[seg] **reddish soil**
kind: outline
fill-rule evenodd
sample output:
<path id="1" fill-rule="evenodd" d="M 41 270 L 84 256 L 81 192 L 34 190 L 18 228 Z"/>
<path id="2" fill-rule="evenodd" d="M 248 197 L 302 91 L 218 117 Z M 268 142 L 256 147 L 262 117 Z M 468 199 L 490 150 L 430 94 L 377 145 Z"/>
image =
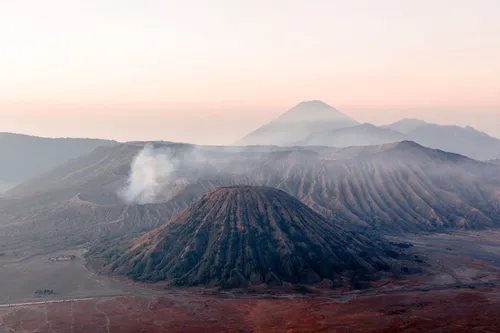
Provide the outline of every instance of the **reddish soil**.
<path id="1" fill-rule="evenodd" d="M 151 284 L 127 282 L 135 287 L 144 287 L 155 289 L 152 293 L 162 292 L 162 296 L 147 296 L 147 289 L 143 289 L 134 297 L 104 298 L 80 302 L 0 308 L 0 333 L 122 333 L 142 332 L 146 333 L 167 332 L 172 333 L 249 332 L 291 333 L 326 332 L 500 332 L 500 243 L 500 233 L 492 230 L 480 233 L 473 232 L 422 236 L 415 236 L 415 254 L 429 265 L 423 274 L 403 276 L 396 280 L 382 279 L 373 283 L 372 288 L 363 295 L 343 303 L 334 302 L 353 291 L 347 286 L 338 290 L 320 289 L 321 286 L 309 287 L 308 299 L 290 295 L 298 291 L 288 286 L 278 289 L 259 289 L 242 291 L 220 292 L 204 288 L 181 289 L 171 288 L 163 283 Z M 275 294 L 275 298 L 266 297 L 262 294 Z M 407 290 L 396 293 L 395 288 Z"/>
<path id="2" fill-rule="evenodd" d="M 500 289 L 474 289 L 470 290 L 452 290 L 369 296 L 355 298 L 346 303 L 334 303 L 328 298 L 288 299 L 257 299 L 244 298 L 226 299 L 219 297 L 184 296 L 180 295 L 156 298 L 127 297 L 71 303 L 62 303 L 1 309 L 0 314 L 0 332 L 47 332 L 100 333 L 121 332 L 125 333 L 140 332 L 148 333 L 163 332 L 175 333 L 240 332 L 264 332 L 268 333 L 291 332 L 500 332 Z"/>

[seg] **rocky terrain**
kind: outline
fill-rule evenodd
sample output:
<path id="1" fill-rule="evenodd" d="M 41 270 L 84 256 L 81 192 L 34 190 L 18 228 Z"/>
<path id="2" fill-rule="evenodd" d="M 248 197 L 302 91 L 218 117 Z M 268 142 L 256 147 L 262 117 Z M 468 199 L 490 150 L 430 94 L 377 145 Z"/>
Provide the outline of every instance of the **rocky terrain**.
<path id="1" fill-rule="evenodd" d="M 206 192 L 220 186 L 243 185 L 258 185 L 278 188 L 293 196 L 328 219 L 349 227 L 374 229 L 389 233 L 409 231 L 432 231 L 456 228 L 477 229 L 498 226 L 500 222 L 500 167 L 493 164 L 475 161 L 459 155 L 426 148 L 412 142 L 339 149 L 325 147 L 293 148 L 267 147 L 208 147 L 158 142 L 155 147 L 160 151 L 168 150 L 167 160 L 171 160 L 174 166 L 167 179 L 156 184 L 154 201 L 146 204 L 125 203 L 118 193 L 128 184 L 131 163 L 144 147 L 144 143 L 134 143 L 100 148 L 92 153 L 69 162 L 8 192 L 6 198 L 0 199 L 0 239 L 9 249 L 26 244 L 30 246 L 89 242 L 95 239 L 120 236 L 126 233 L 143 232 L 159 226 L 197 200 Z"/>
<path id="2" fill-rule="evenodd" d="M 106 243 L 91 250 L 90 258 L 104 258 L 113 272 L 124 274 L 137 280 L 151 281 L 166 280 L 175 285 L 211 285 L 226 288 L 245 287 L 249 284 L 258 285 L 263 284 L 279 286 L 284 282 L 305 284 L 318 283 L 325 279 L 342 284 L 342 279 L 348 276 L 353 279 L 361 279 L 380 275 L 380 271 L 390 271 L 390 261 L 399 253 L 373 235 L 367 236 L 346 231 L 336 224 L 331 222 L 283 191 L 266 187 L 235 186 L 215 189 L 204 195 L 190 207 L 159 228 L 138 238 L 113 247 Z"/>
<path id="3" fill-rule="evenodd" d="M 137 142 L 99 148 L 88 154 L 70 161 L 9 191 L 0 201 L 0 269 L 9 269 L 8 274 L 2 274 L 5 304 L 0 305 L 0 332 L 110 332 L 131 330 L 197 332 L 212 330 L 251 332 L 314 331 L 404 331 L 467 332 L 495 327 L 498 308 L 498 232 L 493 229 L 499 225 L 500 167 L 494 163 L 479 162 L 460 155 L 426 148 L 411 141 L 383 145 L 345 148 L 256 146 L 244 147 L 198 146 L 165 142 L 153 143 L 153 150 L 169 168 L 169 174 L 155 179 L 153 195 L 147 202 L 124 202 L 123 189 L 129 186 L 134 163 L 144 150 L 145 143 Z M 93 247 L 89 265 L 97 270 L 110 269 L 117 275 L 112 279 L 87 271 L 80 259 L 49 263 L 53 250 L 76 247 Z M 206 289 L 173 288 L 172 283 L 180 285 L 206 285 L 226 288 L 248 286 L 246 294 L 199 295 Z M 392 250 L 411 244 L 410 258 L 412 263 L 399 267 L 401 276 L 385 273 L 386 265 L 396 262 Z M 155 291 L 117 282 L 119 273 L 148 282 L 166 279 L 170 284 L 155 284 Z M 268 186 L 275 189 L 231 195 L 241 185 Z M 21 306 L 38 289 L 54 290 L 54 294 Z M 249 214 L 248 202 L 255 202 L 256 212 Z M 371 234 L 374 230 L 384 234 L 384 242 Z M 306 274 L 293 274 L 293 267 L 300 267 Z M 345 273 L 331 272 L 323 267 L 334 267 Z M 202 201 L 206 191 L 211 199 Z M 102 268 L 103 258 L 110 264 Z"/>

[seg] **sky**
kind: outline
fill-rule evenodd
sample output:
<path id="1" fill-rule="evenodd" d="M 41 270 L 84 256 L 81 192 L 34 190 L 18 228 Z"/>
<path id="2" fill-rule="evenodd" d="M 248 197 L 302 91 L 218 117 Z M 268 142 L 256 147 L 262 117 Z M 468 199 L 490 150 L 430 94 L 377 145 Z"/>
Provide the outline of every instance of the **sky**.
<path id="1" fill-rule="evenodd" d="M 0 131 L 18 132 L 44 136 L 95 137 L 123 140 L 165 140 L 212 144 L 229 144 L 303 100 L 322 100 L 359 121 L 383 124 L 407 117 L 445 124 L 470 125 L 500 138 L 500 1 L 496 0 L 342 0 L 163 0 L 0 0 Z"/>

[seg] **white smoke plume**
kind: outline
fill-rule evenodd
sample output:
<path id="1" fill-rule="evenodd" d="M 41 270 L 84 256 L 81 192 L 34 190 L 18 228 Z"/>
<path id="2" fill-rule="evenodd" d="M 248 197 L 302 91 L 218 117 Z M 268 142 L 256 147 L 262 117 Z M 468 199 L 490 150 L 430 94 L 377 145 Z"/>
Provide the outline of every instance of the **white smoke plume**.
<path id="1" fill-rule="evenodd" d="M 119 196 L 126 204 L 145 204 L 165 202 L 173 198 L 190 184 L 200 179 L 208 179 L 219 176 L 222 170 L 236 174 L 244 174 L 245 166 L 233 165 L 233 161 L 238 160 L 242 149 L 238 147 L 215 147 L 211 148 L 185 145 L 181 146 L 161 145 L 157 147 L 151 144 L 146 144 L 142 150 L 135 156 L 131 164 L 129 176 L 123 188 L 117 192 Z"/>
<path id="2" fill-rule="evenodd" d="M 127 203 L 132 203 L 145 204 L 155 202 L 158 195 L 164 184 L 169 182 L 172 174 L 176 168 L 176 161 L 170 158 L 169 154 L 165 151 L 161 150 L 156 150 L 152 145 L 148 144 L 143 149 L 134 159 L 131 164 L 131 168 L 129 178 L 124 188 L 119 193 L 120 197 Z"/>

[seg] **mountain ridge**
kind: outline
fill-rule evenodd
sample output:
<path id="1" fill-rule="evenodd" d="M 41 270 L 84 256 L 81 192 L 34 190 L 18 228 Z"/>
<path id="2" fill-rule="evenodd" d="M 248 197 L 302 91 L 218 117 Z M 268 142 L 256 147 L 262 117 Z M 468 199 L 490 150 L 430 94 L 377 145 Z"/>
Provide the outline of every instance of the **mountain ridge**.
<path id="1" fill-rule="evenodd" d="M 500 139 L 496 138 L 469 126 L 441 125 L 430 123 L 420 119 L 405 118 L 388 125 L 378 126 L 368 123 L 362 124 L 321 101 L 311 101 L 300 103 L 274 120 L 250 133 L 235 144 L 244 146 L 253 145 L 304 146 L 328 146 L 340 148 L 352 146 L 369 145 L 375 145 L 406 140 L 414 141 L 428 147 L 456 153 L 484 161 L 500 157 Z M 330 118 L 326 117 L 314 119 L 315 107 L 322 111 L 318 113 L 325 115 L 330 114 Z M 302 122 L 301 126 L 296 124 Z"/>
<path id="2" fill-rule="evenodd" d="M 23 182 L 40 175 L 65 162 L 91 152 L 95 149 L 101 146 L 109 146 L 117 144 L 116 141 L 96 139 L 64 138 L 45 138 L 22 134 L 2 132 L 0 135 L 0 154 L 2 157 L 2 162 L 0 165 L 0 185 L 5 184 L 5 191 Z"/>
<path id="3" fill-rule="evenodd" d="M 414 118 L 404 118 L 400 120 L 393 123 L 381 126 L 382 128 L 386 128 L 394 130 L 399 132 L 403 134 L 407 134 L 415 129 L 420 126 L 428 125 L 429 123 L 423 120 L 418 119 Z"/>
<path id="4" fill-rule="evenodd" d="M 100 148 L 93 153 L 72 161 L 35 181 L 18 188 L 17 196 L 0 199 L 0 242 L 12 247 L 23 242 L 48 248 L 45 244 L 65 243 L 78 236 L 78 241 L 85 239 L 88 243 L 97 238 L 121 237 L 128 232 L 146 231 L 155 228 L 199 199 L 203 194 L 217 187 L 237 185 L 265 186 L 280 189 L 293 196 L 329 220 L 351 230 L 372 229 L 387 233 L 439 231 L 454 229 L 482 229 L 500 226 L 500 165 L 476 161 L 461 155 L 428 148 L 409 141 L 376 146 L 343 148 L 313 147 L 301 148 L 265 147 L 231 148 L 227 150 L 223 147 L 195 147 L 204 157 L 204 168 L 190 162 L 190 155 L 183 155 L 182 151 L 194 149 L 190 146 L 177 146 L 176 154 L 186 158 L 172 174 L 167 183 L 159 185 L 156 199 L 147 204 L 125 203 L 117 193 L 127 184 L 131 162 L 144 146 L 137 144 Z"/>
<path id="5" fill-rule="evenodd" d="M 311 134 L 304 140 L 296 143 L 300 145 L 308 146 L 313 145 L 320 145 L 327 143 L 331 146 L 341 148 L 352 146 L 356 146 L 377 145 L 405 140 L 407 137 L 403 134 L 392 129 L 386 128 L 378 127 L 370 123 L 364 123 L 358 125 L 336 129 L 324 132 L 315 132 Z"/>

